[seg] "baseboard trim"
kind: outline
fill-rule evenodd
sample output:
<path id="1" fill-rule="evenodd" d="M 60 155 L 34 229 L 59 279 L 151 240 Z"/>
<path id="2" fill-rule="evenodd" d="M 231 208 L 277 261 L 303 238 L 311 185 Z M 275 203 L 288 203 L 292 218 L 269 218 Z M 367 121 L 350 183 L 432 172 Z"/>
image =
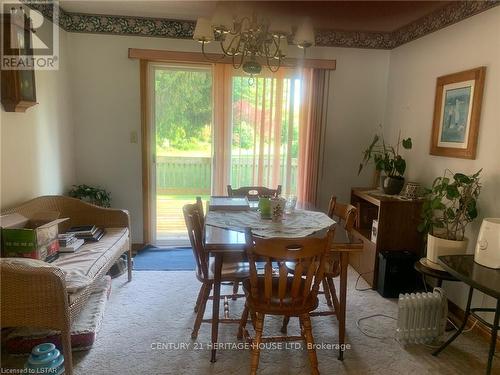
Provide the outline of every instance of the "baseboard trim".
<path id="1" fill-rule="evenodd" d="M 465 316 L 465 312 L 453 302 L 449 300 L 448 307 L 450 320 L 451 319 L 456 326 L 460 325 L 463 321 Z M 488 344 L 491 340 L 491 329 L 479 321 L 478 320 L 476 324 L 472 330 L 482 337 L 488 340 Z M 470 316 L 467 323 L 466 328 L 467 329 L 473 326 L 477 319 L 471 316 Z M 500 337 L 497 337 L 497 347 L 500 346 Z"/>

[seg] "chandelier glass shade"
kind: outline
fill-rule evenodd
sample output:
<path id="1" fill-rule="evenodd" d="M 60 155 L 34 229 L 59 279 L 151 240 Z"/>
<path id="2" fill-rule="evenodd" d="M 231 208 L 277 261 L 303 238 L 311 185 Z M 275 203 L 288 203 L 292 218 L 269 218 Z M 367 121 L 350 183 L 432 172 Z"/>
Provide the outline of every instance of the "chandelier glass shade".
<path id="1" fill-rule="evenodd" d="M 208 61 L 218 61 L 227 57 L 232 59 L 232 64 L 235 69 L 241 69 L 252 76 L 260 73 L 264 63 L 271 72 L 276 72 L 282 64 L 288 53 L 288 40 L 292 35 L 292 26 L 280 17 L 271 22 L 265 19 L 260 19 L 256 15 L 234 19 L 229 14 L 218 13 L 211 20 L 206 18 L 198 18 L 193 36 L 193 39 L 201 43 L 202 52 Z M 297 28 L 293 40 L 297 46 L 304 49 L 314 45 L 314 32 L 311 22 L 307 19 Z M 219 60 L 208 56 L 205 50 L 205 44 L 215 41 L 219 43 L 222 54 Z"/>

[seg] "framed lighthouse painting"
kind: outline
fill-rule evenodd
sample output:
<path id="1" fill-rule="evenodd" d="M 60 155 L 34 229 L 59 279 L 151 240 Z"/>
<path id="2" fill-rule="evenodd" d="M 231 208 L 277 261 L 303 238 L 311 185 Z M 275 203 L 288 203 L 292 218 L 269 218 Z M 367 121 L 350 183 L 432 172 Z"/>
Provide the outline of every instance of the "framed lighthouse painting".
<path id="1" fill-rule="evenodd" d="M 436 78 L 437 80 L 433 124 L 430 154 L 435 155 L 471 159 L 475 159 L 476 153 L 481 107 L 485 77 L 486 66 Z"/>

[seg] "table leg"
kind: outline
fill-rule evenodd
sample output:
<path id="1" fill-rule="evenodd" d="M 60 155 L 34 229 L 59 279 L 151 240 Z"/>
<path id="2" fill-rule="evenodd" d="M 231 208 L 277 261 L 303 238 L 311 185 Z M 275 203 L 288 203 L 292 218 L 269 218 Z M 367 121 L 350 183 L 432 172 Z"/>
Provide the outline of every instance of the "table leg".
<path id="1" fill-rule="evenodd" d="M 212 326 L 212 336 L 211 341 L 212 345 L 211 356 L 211 363 L 216 362 L 216 351 L 215 347 L 218 340 L 219 311 L 220 303 L 220 299 L 221 277 L 222 269 L 223 255 L 216 252 L 215 256 L 214 273 L 213 296 Z"/>
<path id="2" fill-rule="evenodd" d="M 500 299 L 498 299 L 494 318 L 492 330 L 491 335 L 491 340 L 489 353 L 486 374 L 489 375 L 491 372 L 493 357 L 495 353 L 496 342 L 497 338 L 497 334 L 499 322 L 500 314 Z"/>
<path id="3" fill-rule="evenodd" d="M 345 331 L 346 303 L 347 281 L 348 256 L 349 256 L 348 252 L 340 252 L 340 263 L 341 267 L 340 274 L 340 296 L 338 317 L 339 327 L 339 344 L 340 346 L 338 359 L 343 361 L 343 345 L 345 341 Z"/>
<path id="4" fill-rule="evenodd" d="M 443 344 L 435 351 L 431 355 L 436 356 L 443 350 L 453 341 L 460 335 L 465 327 L 469 317 L 470 313 L 471 302 L 474 288 L 471 286 L 469 290 L 468 299 L 464 317 L 464 321 L 455 334 L 454 334 Z"/>

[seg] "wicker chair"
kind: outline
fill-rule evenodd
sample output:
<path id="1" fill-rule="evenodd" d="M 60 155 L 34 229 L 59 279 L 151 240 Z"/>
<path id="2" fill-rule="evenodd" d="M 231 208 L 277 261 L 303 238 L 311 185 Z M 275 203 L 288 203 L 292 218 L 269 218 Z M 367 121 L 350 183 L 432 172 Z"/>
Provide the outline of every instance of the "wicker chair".
<path id="1" fill-rule="evenodd" d="M 257 200 L 261 196 L 266 196 L 275 197 L 281 195 L 282 186 L 278 185 L 277 189 L 272 189 L 265 187 L 257 186 L 241 187 L 237 189 L 232 189 L 231 185 L 227 185 L 228 197 L 246 197 L 250 200 Z"/>
<path id="2" fill-rule="evenodd" d="M 79 314 L 87 301 L 93 288 L 93 283 L 69 298 L 65 277 L 61 269 L 53 265 L 37 266 L 30 264 L 10 263 L 1 261 L 0 265 L 1 283 L 1 327 L 32 327 L 57 330 L 61 330 L 63 352 L 65 359 L 65 375 L 73 374 L 72 364 L 71 341 L 70 333 L 72 320 Z M 127 253 L 128 259 L 128 281 L 132 279 L 131 265 L 130 228 L 130 220 L 128 212 L 123 210 L 103 208 L 89 204 L 73 198 L 58 196 L 42 196 L 27 202 L 16 208 L 6 210 L 1 214 L 19 213 L 28 218 L 32 217 L 40 211 L 58 211 L 61 217 L 69 217 L 68 221 L 60 224 L 63 232 L 70 226 L 92 224 L 107 228 L 128 228 L 128 237 L 123 246 L 123 251 Z M 122 252 L 109 259 L 94 277 L 95 283 L 110 270 L 109 269 L 122 254 Z"/>
<path id="3" fill-rule="evenodd" d="M 250 278 L 244 281 L 243 284 L 247 298 L 239 329 L 238 336 L 248 335 L 245 328 L 250 310 L 255 316 L 254 326 L 256 332 L 252 347 L 251 374 L 255 375 L 258 367 L 260 352 L 260 346 L 262 342 L 277 341 L 306 340 L 312 374 L 319 374 L 318 365 L 312 332 L 309 313 L 316 309 L 318 305 L 317 295 L 325 267 L 325 254 L 330 249 L 335 229 L 331 227 L 324 238 L 313 237 L 299 238 L 279 238 L 263 239 L 252 235 L 250 231 L 247 231 L 247 254 L 250 266 Z M 302 330 L 301 336 L 262 337 L 263 327 L 265 315 L 298 316 Z M 289 276 L 286 262 L 295 262 L 295 272 L 294 276 Z M 264 274 L 257 274 L 257 261 L 265 263 Z M 277 264 L 278 272 L 273 272 L 273 264 Z"/>

